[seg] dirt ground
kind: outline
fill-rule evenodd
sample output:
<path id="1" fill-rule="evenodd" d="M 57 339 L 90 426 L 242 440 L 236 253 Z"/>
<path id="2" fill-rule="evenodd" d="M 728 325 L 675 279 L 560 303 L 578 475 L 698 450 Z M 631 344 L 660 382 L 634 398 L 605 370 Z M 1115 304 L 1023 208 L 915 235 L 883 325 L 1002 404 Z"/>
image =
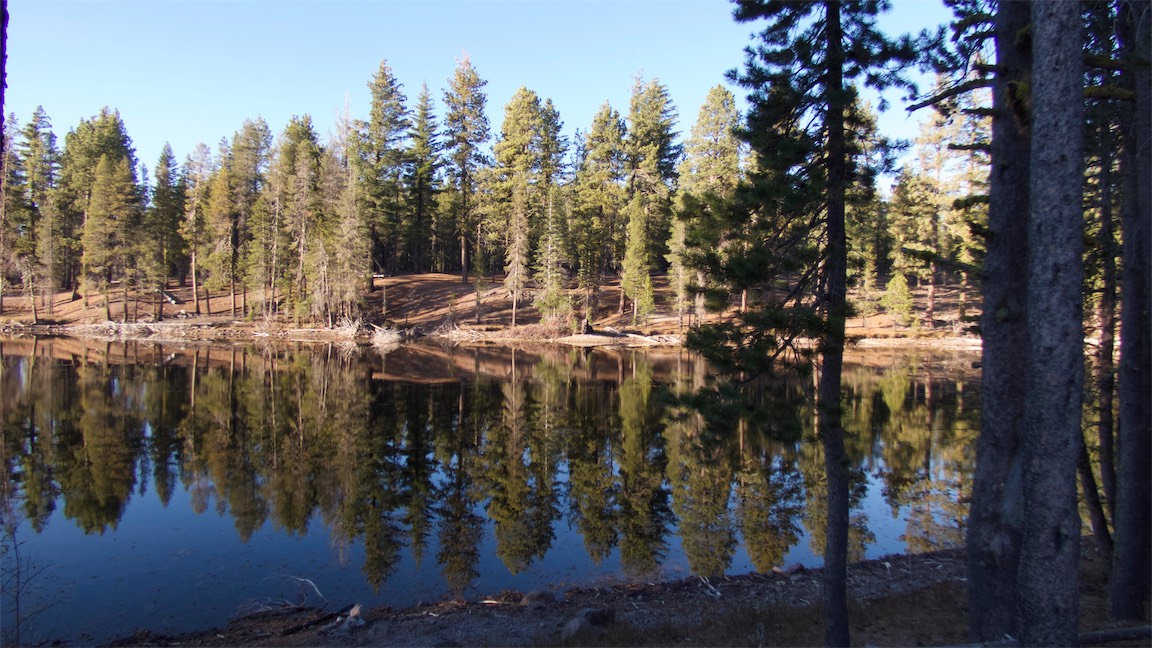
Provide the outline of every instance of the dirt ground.
<path id="1" fill-rule="evenodd" d="M 480 282 L 479 318 L 475 277 L 463 284 L 458 275 L 427 273 L 374 279 L 374 288 L 365 294 L 365 316 L 351 328 L 339 322 L 294 322 L 285 317 L 268 318 L 259 312 L 256 294 L 236 294 L 235 311 L 230 293 L 199 291 L 200 312 L 197 316 L 191 287 L 170 283 L 165 301 L 155 295 L 129 296 L 127 306 L 117 290 L 109 294 L 111 321 L 106 318 L 103 295 L 89 295 L 88 304 L 66 291 L 52 296 L 51 305 L 37 297 L 39 324 L 34 326 L 31 300 L 19 294 L 5 293 L 0 318 L 0 332 L 11 335 L 45 333 L 90 338 L 200 339 L 205 340 L 280 339 L 298 341 L 326 341 L 346 339 L 369 339 L 376 326 L 396 329 L 410 336 L 441 335 L 463 342 L 549 341 L 584 346 L 600 345 L 633 346 L 681 343 L 686 327 L 693 323 L 691 316 L 678 314 L 666 277 L 654 277 L 655 311 L 643 324 L 632 326 L 631 312 L 620 313 L 620 281 L 611 281 L 601 288 L 592 325 L 595 335 L 575 335 L 574 324 L 542 324 L 530 296 L 522 298 L 517 313 L 517 327 L 512 327 L 512 298 L 501 285 L 502 277 L 487 277 Z M 968 295 L 969 308 L 962 322 L 958 307 L 961 292 L 954 286 L 939 287 L 932 327 L 927 326 L 925 288 L 913 288 L 917 324 L 898 327 L 888 315 L 876 311 L 875 295 L 855 295 L 861 314 L 847 321 L 848 337 L 878 346 L 898 340 L 900 345 L 963 346 L 978 348 L 979 342 L 970 329 L 977 298 Z M 570 294 L 575 305 L 583 298 L 574 290 Z M 163 313 L 159 323 L 154 316 L 158 305 Z M 710 321 L 723 316 L 711 313 Z"/>
<path id="2" fill-rule="evenodd" d="M 672 582 L 579 589 L 528 596 L 544 600 L 528 607 L 521 592 L 504 592 L 472 601 L 450 601 L 398 610 L 386 608 L 362 611 L 362 626 L 349 628 L 347 609 L 287 608 L 239 618 L 222 628 L 176 636 L 161 636 L 142 631 L 112 644 L 120 646 L 343 646 L 656 646 L 727 645 L 792 646 L 823 645 L 820 571 L 797 568 L 769 574 L 752 574 L 711 579 L 689 578 Z M 852 565 L 849 569 L 850 612 L 854 646 L 924 646 L 957 645 L 968 642 L 964 552 L 960 549 L 910 556 L 893 556 Z M 1083 543 L 1081 581 L 1081 633 L 1131 627 L 1107 621 L 1107 563 L 1087 537 Z M 1148 637 L 1108 645 L 1148 646 Z M 576 617 L 592 618 L 597 624 L 581 624 Z"/>

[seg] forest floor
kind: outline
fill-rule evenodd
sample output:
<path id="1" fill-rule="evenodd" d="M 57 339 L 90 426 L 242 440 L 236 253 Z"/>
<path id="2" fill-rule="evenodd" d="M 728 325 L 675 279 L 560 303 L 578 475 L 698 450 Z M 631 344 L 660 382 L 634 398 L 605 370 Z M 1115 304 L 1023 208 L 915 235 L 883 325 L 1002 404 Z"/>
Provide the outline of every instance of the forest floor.
<path id="1" fill-rule="evenodd" d="M 407 337 L 436 335 L 464 344 L 551 342 L 582 346 L 641 346 L 681 344 L 691 317 L 678 315 L 673 292 L 664 277 L 655 277 L 655 311 L 642 325 L 632 326 L 631 312 L 620 313 L 620 281 L 611 282 L 601 288 L 590 335 L 577 332 L 571 324 L 543 324 L 529 297 L 521 299 L 516 326 L 512 326 L 512 299 L 497 277 L 486 277 L 480 285 L 479 318 L 475 277 L 463 284 L 458 275 L 427 273 L 374 279 L 374 289 L 365 294 L 365 310 L 373 316 L 351 324 L 302 323 L 250 313 L 243 315 L 246 295 L 238 294 L 234 312 L 231 294 L 215 291 L 208 300 L 200 289 L 200 314 L 196 316 L 191 287 L 170 284 L 165 301 L 155 295 L 129 296 L 127 305 L 114 289 L 106 318 L 103 295 L 91 295 L 87 305 L 69 292 L 56 293 L 49 304 L 37 298 L 38 324 L 34 325 L 32 308 L 28 298 L 11 293 L 4 295 L 0 321 L 0 334 L 47 334 L 100 339 L 313 341 L 370 340 L 375 326 L 392 329 Z M 876 306 L 878 295 L 852 294 L 852 300 L 866 316 L 855 316 L 847 322 L 848 337 L 875 345 L 889 344 L 979 348 L 979 341 L 971 329 L 977 311 L 970 306 L 965 318 L 960 318 L 961 291 L 954 285 L 938 287 L 932 326 L 928 326 L 926 288 L 913 288 L 913 326 L 899 326 Z M 967 296 L 968 304 L 978 304 L 977 296 Z M 578 303 L 581 296 L 572 290 L 572 303 Z M 162 318 L 155 319 L 157 306 L 162 307 Z M 388 309 L 381 317 L 385 297 Z M 709 315 L 710 321 L 722 315 Z"/>
<path id="2" fill-rule="evenodd" d="M 113 643 L 117 646 L 807 646 L 823 645 L 820 571 L 796 568 L 770 573 L 703 579 L 696 577 L 670 582 L 578 588 L 565 592 L 535 593 L 503 592 L 473 600 L 452 600 L 395 610 L 387 608 L 364 610 L 357 616 L 363 623 L 348 622 L 348 609 L 283 608 L 237 618 L 225 627 L 175 636 L 159 636 L 143 630 Z M 967 611 L 964 551 L 959 549 L 909 556 L 891 556 L 849 566 L 850 620 L 853 644 L 869 646 L 938 646 L 967 644 Z M 1082 544 L 1080 633 L 1112 631 L 1133 626 L 1108 621 L 1106 585 L 1108 562 L 1097 550 L 1089 537 Z M 1107 645 L 1148 646 L 1147 637 Z M 1102 644 L 1090 638 L 1084 645 Z"/>

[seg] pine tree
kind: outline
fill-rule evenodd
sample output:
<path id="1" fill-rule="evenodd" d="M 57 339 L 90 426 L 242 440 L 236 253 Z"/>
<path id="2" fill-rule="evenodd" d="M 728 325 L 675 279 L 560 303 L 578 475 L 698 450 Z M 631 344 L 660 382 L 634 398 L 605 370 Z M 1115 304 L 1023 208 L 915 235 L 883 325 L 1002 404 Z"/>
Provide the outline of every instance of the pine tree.
<path id="1" fill-rule="evenodd" d="M 1082 274 L 1083 226 L 1083 51 L 1080 2 L 1037 2 L 1032 5 L 1035 65 L 1031 82 L 1032 134 L 1030 186 L 1031 204 L 1028 229 L 1028 341 L 1025 378 L 1027 386 L 1023 440 L 1023 493 L 1026 510 L 1021 547 L 1019 580 L 1021 639 L 1023 645 L 1070 645 L 1077 642 L 1081 522 L 1077 505 L 1076 470 L 1081 432 L 1081 404 L 1083 381 Z"/>
<path id="2" fill-rule="evenodd" d="M 238 252 L 236 244 L 239 216 L 233 200 L 234 179 L 230 162 L 230 149 L 227 141 L 221 140 L 216 157 L 220 164 L 209 179 L 208 198 L 204 212 L 207 255 L 203 256 L 201 268 L 207 273 L 205 288 L 208 292 L 228 289 L 232 296 L 232 314 L 235 314 L 236 261 Z"/>
<path id="3" fill-rule="evenodd" d="M 360 208 L 360 186 L 356 179 L 355 159 L 351 156 L 355 149 L 355 134 L 350 119 L 345 115 L 338 124 L 336 136 L 326 153 L 323 170 L 325 207 L 332 221 L 330 229 L 331 247 L 339 253 L 334 254 L 330 284 L 330 300 L 335 315 L 351 320 L 359 316 L 361 297 L 359 287 L 363 285 L 365 277 L 371 276 L 371 240 L 366 215 Z"/>
<path id="4" fill-rule="evenodd" d="M 655 79 L 644 83 L 638 76 L 633 85 L 624 150 L 627 169 L 627 205 L 642 212 L 643 225 L 634 225 L 631 220 L 640 216 L 630 212 L 624 244 L 622 272 L 653 272 L 652 262 L 665 260 L 670 230 L 671 193 L 682 148 L 676 142 L 675 124 L 677 116 L 666 87 Z M 650 277 L 629 276 L 628 283 L 638 298 L 651 302 L 651 295 L 640 287 L 651 284 Z M 623 313 L 625 296 L 631 297 L 628 289 L 621 289 L 620 313 Z M 630 236 L 644 236 L 643 241 L 632 241 Z M 634 304 L 634 321 L 638 309 Z"/>
<path id="5" fill-rule="evenodd" d="M 192 281 L 194 314 L 201 314 L 199 291 L 199 262 L 206 254 L 207 233 L 206 228 L 206 213 L 208 205 L 210 181 L 215 169 L 215 164 L 209 148 L 201 142 L 187 160 L 183 174 L 187 184 L 184 210 L 185 216 L 180 228 L 181 235 L 186 243 L 189 261 L 189 272 Z"/>
<path id="6" fill-rule="evenodd" d="M 140 256 L 145 282 L 158 293 L 162 293 L 172 272 L 181 262 L 184 245 L 180 232 L 180 226 L 184 219 L 184 188 L 171 147 L 165 143 L 156 165 L 154 175 L 155 180 L 151 204 L 145 213 L 143 230 L 146 234 L 139 243 L 142 248 Z M 161 319 L 164 296 L 157 293 L 156 320 Z"/>
<path id="7" fill-rule="evenodd" d="M 45 212 L 58 209 L 53 204 L 59 169 L 60 158 L 50 120 L 42 107 L 38 107 L 29 121 L 21 131 L 21 138 L 16 144 L 23 176 L 23 187 L 24 199 L 28 212 L 25 226 L 31 235 L 25 242 L 25 263 L 43 293 L 47 295 L 47 305 L 50 313 L 52 306 L 52 295 L 58 282 L 59 236 L 57 217 L 47 218 Z"/>
<path id="8" fill-rule="evenodd" d="M 315 308 L 323 306 L 310 301 L 309 295 L 311 280 L 317 278 L 317 271 L 334 251 L 322 250 L 322 257 L 310 256 L 309 243 L 321 224 L 319 178 L 322 152 L 310 116 L 292 117 L 283 134 L 279 154 L 280 189 L 283 193 L 277 199 L 283 214 L 281 225 L 290 250 L 285 250 L 285 279 L 291 287 L 286 294 L 294 319 L 298 322 L 306 315 L 316 315 Z"/>
<path id="9" fill-rule="evenodd" d="M 532 233 L 538 239 L 533 246 L 536 251 L 534 256 L 535 280 L 540 289 L 534 301 L 543 318 L 558 318 L 567 316 L 572 308 L 565 287 L 565 271 L 562 265 L 567 259 L 565 253 L 568 247 L 566 220 L 560 212 L 560 186 L 564 172 L 564 158 L 569 145 L 562 135 L 562 123 L 558 112 L 550 99 L 546 99 L 542 107 L 539 138 L 539 167 L 537 173 L 537 198 L 542 203 L 538 208 L 543 214 Z"/>
<path id="10" fill-rule="evenodd" d="M 590 322 L 595 316 L 599 288 L 603 271 L 618 264 L 621 257 L 616 251 L 616 241 L 622 240 L 621 214 L 624 201 L 623 181 L 625 172 L 623 147 L 625 126 L 618 112 L 605 102 L 594 118 L 593 124 L 585 136 L 582 160 L 576 174 L 575 191 L 571 230 L 573 247 L 578 265 L 577 279 L 579 288 L 584 294 L 584 318 Z"/>
<path id="11" fill-rule="evenodd" d="M 1123 150 L 1121 166 L 1125 179 L 1121 219 L 1123 234 L 1121 285 L 1121 356 L 1118 393 L 1120 405 L 1117 443 L 1123 449 L 1117 471 L 1116 541 L 1110 587 L 1111 616 L 1120 619 L 1139 619 L 1144 612 L 1143 601 L 1147 600 L 1152 583 L 1149 578 L 1152 547 L 1152 489 L 1148 475 L 1152 472 L 1152 408 L 1147 397 L 1152 388 L 1152 346 L 1147 325 L 1150 318 L 1152 282 L 1150 275 L 1152 240 L 1148 216 L 1152 209 L 1152 151 L 1147 144 L 1152 138 L 1152 74 L 1145 63 L 1152 46 L 1152 18 L 1147 1 L 1129 0 L 1120 5 L 1119 38 L 1122 58 L 1130 65 L 1121 72 L 1121 84 L 1135 99 L 1124 107 L 1121 118 Z"/>
<path id="12" fill-rule="evenodd" d="M 262 195 L 268 182 L 268 174 L 271 154 L 272 136 L 269 127 L 261 117 L 254 120 L 247 119 L 232 138 L 227 164 L 231 177 L 233 218 L 230 230 L 231 241 L 230 248 L 232 256 L 229 262 L 231 303 L 232 311 L 236 311 L 236 284 L 240 284 L 243 292 L 243 310 L 247 310 L 247 295 L 248 291 L 247 272 L 248 260 L 244 254 L 253 238 L 253 225 Z"/>
<path id="13" fill-rule="evenodd" d="M 137 164 L 131 141 L 118 112 L 105 107 L 94 118 L 82 120 L 66 137 L 61 159 L 59 184 L 60 190 L 62 220 L 61 224 L 64 282 L 75 290 L 79 285 L 82 248 L 80 241 L 83 235 L 95 168 L 101 156 L 107 155 L 111 160 L 126 159 L 135 185 Z"/>
<path id="14" fill-rule="evenodd" d="M 458 63 L 455 74 L 449 81 L 449 87 L 444 96 L 446 112 L 443 125 L 449 172 L 455 197 L 453 215 L 460 247 L 461 282 L 468 283 L 469 257 L 468 241 L 471 235 L 473 244 L 472 255 L 473 260 L 479 255 L 482 242 L 482 222 L 479 216 L 475 196 L 477 191 L 478 171 L 487 164 L 482 147 L 489 137 L 489 123 L 484 113 L 486 98 L 483 88 L 488 83 L 480 78 L 469 58 L 466 54 Z"/>
<path id="15" fill-rule="evenodd" d="M 392 275 L 402 267 L 409 267 L 407 235 L 412 227 L 403 195 L 403 179 L 408 167 L 410 124 L 403 87 L 396 78 L 385 60 L 381 62 L 369 85 L 371 106 L 368 122 L 357 122 L 356 127 L 360 132 L 356 158 L 360 186 L 359 190 L 371 229 L 373 265 L 380 270 Z"/>
<path id="16" fill-rule="evenodd" d="M 544 231 L 537 249 L 535 280 L 540 289 L 536 295 L 534 303 L 543 320 L 553 319 L 557 320 L 567 317 L 571 311 L 571 304 L 565 286 L 565 274 L 562 265 L 565 259 L 565 238 L 563 234 L 563 217 L 558 211 L 554 197 L 558 190 L 551 187 L 548 191 L 544 225 Z"/>
<path id="17" fill-rule="evenodd" d="M 425 83 L 417 99 L 417 104 L 409 135 L 411 146 L 410 150 L 411 162 L 406 180 L 408 209 L 411 214 L 411 230 L 407 233 L 412 269 L 416 272 L 423 272 L 429 269 L 444 270 L 445 263 L 441 249 L 450 236 L 440 221 L 436 195 L 440 189 L 438 172 L 442 164 L 440 153 L 441 148 L 433 111 L 433 101 Z"/>
<path id="18" fill-rule="evenodd" d="M 848 240 L 849 285 L 860 285 L 864 290 L 861 301 L 867 300 L 870 292 L 878 287 L 880 273 L 888 270 L 890 263 L 889 255 L 893 245 L 888 226 L 889 210 L 877 190 L 876 177 L 880 171 L 891 171 L 893 163 L 893 144 L 878 132 L 878 118 L 869 102 L 857 100 L 849 111 L 850 129 L 855 135 L 853 141 L 859 149 L 861 172 L 846 192 L 846 228 Z"/>
<path id="19" fill-rule="evenodd" d="M 20 246 L 21 226 L 28 216 L 25 201 L 23 187 L 24 182 L 21 166 L 14 147 L 10 143 L 13 139 L 12 134 L 18 130 L 18 123 L 14 114 L 10 114 L 0 126 L 0 140 L 3 144 L 2 157 L 3 167 L 0 171 L 0 312 L 3 312 L 3 295 L 9 270 L 15 270 L 19 265 L 16 249 Z"/>
<path id="20" fill-rule="evenodd" d="M 137 192 L 129 160 L 123 157 L 115 159 L 103 154 L 94 170 L 83 238 L 83 267 L 86 292 L 99 292 L 104 294 L 105 316 L 111 320 L 109 288 L 112 280 L 119 279 L 124 295 L 124 320 L 127 320 L 127 293 L 129 281 L 128 273 L 132 266 L 133 257 L 131 252 L 138 215 Z"/>
<path id="21" fill-rule="evenodd" d="M 685 145 L 685 156 L 679 171 L 679 183 L 672 240 L 669 245 L 670 278 L 677 291 L 678 310 L 682 315 L 691 284 L 694 297 L 694 311 L 697 325 L 705 320 L 705 291 L 709 284 L 706 256 L 720 248 L 721 218 L 717 212 L 732 195 L 741 176 L 740 152 L 741 144 L 735 133 L 741 122 L 734 95 L 719 84 L 710 90 Z"/>
<path id="22" fill-rule="evenodd" d="M 505 107 L 505 115 L 499 140 L 494 146 L 495 162 L 493 196 L 497 218 L 492 230 L 505 241 L 505 274 L 504 285 L 512 297 L 512 325 L 516 324 L 518 304 L 528 285 L 531 256 L 532 231 L 539 219 L 537 193 L 539 189 L 537 175 L 543 163 L 541 140 L 544 124 L 541 102 L 535 92 L 521 86 Z"/>
<path id="23" fill-rule="evenodd" d="M 765 292 L 767 303 L 727 324 L 689 335 L 689 344 L 718 359 L 720 369 L 756 374 L 773 367 L 785 351 L 796 350 L 790 342 L 801 333 L 818 337 L 822 355 L 818 395 L 818 434 L 823 443 L 828 507 L 824 589 L 825 637 L 828 645 L 848 645 L 846 562 L 848 547 L 848 479 L 840 403 L 846 303 L 847 259 L 845 212 L 848 190 L 859 171 L 855 162 L 860 152 L 848 136 L 856 79 L 880 88 L 895 81 L 894 70 L 913 56 L 910 44 L 896 46 L 875 29 L 875 19 L 884 3 L 868 0 L 840 3 L 831 0 L 787 3 L 747 0 L 737 2 L 736 17 L 739 21 L 767 20 L 756 47 L 748 47 L 745 71 L 737 79 L 751 91 L 747 133 L 757 167 L 751 175 L 750 191 L 744 193 L 741 221 L 751 218 L 752 243 L 743 259 L 734 258 L 723 265 L 733 289 L 786 281 L 783 299 Z"/>
<path id="24" fill-rule="evenodd" d="M 623 295 L 632 300 L 632 322 L 634 326 L 644 321 L 653 308 L 654 302 L 651 278 L 652 269 L 649 260 L 648 237 L 649 220 L 642 195 L 636 194 L 625 209 L 628 221 L 625 252 L 622 265 L 621 280 L 621 290 Z"/>

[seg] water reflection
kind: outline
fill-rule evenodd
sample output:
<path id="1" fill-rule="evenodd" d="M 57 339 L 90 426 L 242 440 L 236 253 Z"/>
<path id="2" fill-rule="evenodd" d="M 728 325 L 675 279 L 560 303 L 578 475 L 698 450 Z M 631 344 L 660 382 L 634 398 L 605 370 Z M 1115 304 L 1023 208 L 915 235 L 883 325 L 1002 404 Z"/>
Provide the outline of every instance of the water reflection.
<path id="1" fill-rule="evenodd" d="M 340 563 L 361 555 L 363 579 L 378 593 L 406 559 L 419 567 L 432 558 L 449 594 L 462 595 L 480 580 L 486 542 L 510 575 L 526 573 L 550 558 L 559 539 L 578 536 L 587 560 L 597 566 L 616 560 L 624 576 L 651 576 L 677 551 L 692 573 L 711 577 L 734 568 L 769 571 L 806 545 L 812 557 L 822 555 L 825 511 L 823 461 L 810 410 L 793 408 L 792 418 L 766 416 L 779 394 L 804 394 L 804 384 L 766 384 L 746 412 L 721 426 L 675 400 L 707 384 L 705 366 L 685 352 L 473 350 L 411 345 L 389 353 L 331 347 L 291 348 L 189 347 L 139 343 L 87 345 L 72 340 L 0 341 L 0 393 L 6 500 L 38 535 L 61 506 L 64 517 L 90 537 L 114 532 L 131 503 L 154 498 L 166 509 L 181 490 L 195 514 L 213 511 L 229 519 L 241 544 L 263 529 L 297 538 L 323 532 Z M 908 552 L 955 546 L 961 542 L 978 402 L 968 356 L 918 358 L 860 355 L 845 373 L 845 424 L 855 472 L 850 557 L 860 559 L 877 543 L 877 518 L 906 519 L 900 538 Z M 862 506 L 881 495 L 883 506 Z"/>

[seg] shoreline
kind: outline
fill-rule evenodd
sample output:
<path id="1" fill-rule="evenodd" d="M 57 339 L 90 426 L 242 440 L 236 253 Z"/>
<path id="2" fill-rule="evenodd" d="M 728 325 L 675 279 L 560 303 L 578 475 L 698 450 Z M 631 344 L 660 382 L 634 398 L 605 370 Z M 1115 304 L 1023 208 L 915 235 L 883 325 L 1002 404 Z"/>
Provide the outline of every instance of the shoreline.
<path id="1" fill-rule="evenodd" d="M 684 335 L 672 332 L 656 332 L 649 334 L 605 328 L 603 332 L 569 333 L 537 324 L 492 327 L 442 326 L 429 330 L 418 327 L 399 329 L 337 327 L 333 328 L 275 326 L 262 326 L 236 320 L 214 320 L 199 318 L 174 321 L 135 323 L 108 322 L 89 324 L 28 324 L 12 321 L 0 323 L 0 335 L 14 338 L 27 337 L 65 337 L 94 341 L 296 343 L 343 343 L 369 346 L 397 344 L 418 339 L 442 341 L 461 346 L 539 344 L 572 347 L 616 347 L 631 348 L 684 346 Z M 863 349 L 892 349 L 911 348 L 950 351 L 980 351 L 981 339 L 970 335 L 909 335 L 890 330 L 883 335 L 855 334 L 850 329 L 847 346 Z"/>
<path id="2" fill-rule="evenodd" d="M 225 626 L 167 636 L 141 629 L 112 642 L 111 646 L 382 646 L 761 645 L 824 645 L 820 604 L 824 570 L 794 565 L 769 572 L 571 587 L 565 591 L 541 590 L 526 593 L 510 590 L 398 608 L 363 608 L 354 602 L 334 602 L 322 608 L 306 607 L 270 610 L 231 619 Z M 848 564 L 849 618 L 854 645 L 961 645 L 968 642 L 966 551 L 962 546 L 915 554 L 895 554 Z M 1081 537 L 1080 630 L 1088 638 L 1092 633 L 1140 637 L 1125 645 L 1147 645 L 1147 628 L 1109 620 L 1105 586 L 1109 562 L 1089 535 Z"/>

